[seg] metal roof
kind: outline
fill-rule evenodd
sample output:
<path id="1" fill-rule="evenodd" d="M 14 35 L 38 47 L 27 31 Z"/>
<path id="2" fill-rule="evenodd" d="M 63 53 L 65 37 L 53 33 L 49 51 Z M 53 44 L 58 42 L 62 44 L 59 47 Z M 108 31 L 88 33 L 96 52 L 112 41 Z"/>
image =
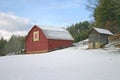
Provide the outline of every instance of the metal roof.
<path id="1" fill-rule="evenodd" d="M 38 26 L 43 32 L 47 38 L 48 39 L 54 39 L 67 40 L 74 40 L 70 33 L 65 29 L 61 27 L 54 27 L 42 26 Z"/>
<path id="2" fill-rule="evenodd" d="M 100 28 L 92 28 L 95 30 L 99 33 L 103 34 L 112 35 L 114 34 L 112 33 L 108 30 Z"/>

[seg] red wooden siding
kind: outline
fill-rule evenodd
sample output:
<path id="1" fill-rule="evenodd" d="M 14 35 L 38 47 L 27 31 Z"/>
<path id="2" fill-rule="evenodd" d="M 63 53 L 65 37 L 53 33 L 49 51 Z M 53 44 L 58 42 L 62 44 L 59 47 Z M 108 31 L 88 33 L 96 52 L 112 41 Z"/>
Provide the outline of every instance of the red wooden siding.
<path id="1" fill-rule="evenodd" d="M 37 28 L 39 27 L 34 27 L 29 33 L 26 40 L 26 53 L 31 53 L 44 52 L 48 51 L 48 41 L 41 29 Z M 34 31 L 39 31 L 39 41 L 33 41 L 33 32 L 36 32 Z"/>
<path id="2" fill-rule="evenodd" d="M 69 40 L 59 40 L 49 39 L 48 42 L 48 49 L 50 50 L 54 50 L 55 49 L 68 47 L 72 45 L 73 41 Z"/>

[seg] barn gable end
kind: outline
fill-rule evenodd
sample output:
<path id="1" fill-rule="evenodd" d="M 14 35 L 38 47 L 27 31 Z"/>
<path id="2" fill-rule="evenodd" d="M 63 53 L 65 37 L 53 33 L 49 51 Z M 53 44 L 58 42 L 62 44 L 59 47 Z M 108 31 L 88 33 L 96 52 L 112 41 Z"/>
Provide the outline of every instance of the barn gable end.
<path id="1" fill-rule="evenodd" d="M 29 32 L 26 38 L 25 45 L 26 43 L 26 53 L 31 53 L 44 52 L 48 51 L 48 42 L 47 44 L 48 41 L 46 37 L 40 28 L 36 26 L 34 26 Z M 39 32 L 39 38 L 38 36 L 39 39 L 34 41 L 34 34 L 35 32 Z"/>

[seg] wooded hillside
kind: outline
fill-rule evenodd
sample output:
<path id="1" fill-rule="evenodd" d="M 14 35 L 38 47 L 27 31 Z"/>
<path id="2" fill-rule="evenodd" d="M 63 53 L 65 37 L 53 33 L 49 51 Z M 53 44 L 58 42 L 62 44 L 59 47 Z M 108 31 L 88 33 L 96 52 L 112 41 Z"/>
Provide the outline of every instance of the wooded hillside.
<path id="1" fill-rule="evenodd" d="M 92 15 L 94 18 L 95 24 L 94 22 L 95 27 L 99 27 L 107 29 L 114 33 L 120 33 L 120 0 L 88 0 L 87 7 L 87 9 L 91 11 Z"/>
<path id="2" fill-rule="evenodd" d="M 81 22 L 74 24 L 70 25 L 72 26 L 67 27 L 67 30 L 70 32 L 74 39 L 74 42 L 77 42 L 85 39 L 88 38 L 89 26 L 89 22 L 87 21 L 83 22 Z"/>

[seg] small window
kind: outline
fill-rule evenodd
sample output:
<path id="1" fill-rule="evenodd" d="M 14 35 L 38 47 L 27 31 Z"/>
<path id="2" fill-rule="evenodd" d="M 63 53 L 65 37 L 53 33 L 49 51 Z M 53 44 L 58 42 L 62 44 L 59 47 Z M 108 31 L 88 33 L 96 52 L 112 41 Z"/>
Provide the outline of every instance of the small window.
<path id="1" fill-rule="evenodd" d="M 39 41 L 39 31 L 35 31 L 34 33 L 33 31 L 33 41 Z"/>

